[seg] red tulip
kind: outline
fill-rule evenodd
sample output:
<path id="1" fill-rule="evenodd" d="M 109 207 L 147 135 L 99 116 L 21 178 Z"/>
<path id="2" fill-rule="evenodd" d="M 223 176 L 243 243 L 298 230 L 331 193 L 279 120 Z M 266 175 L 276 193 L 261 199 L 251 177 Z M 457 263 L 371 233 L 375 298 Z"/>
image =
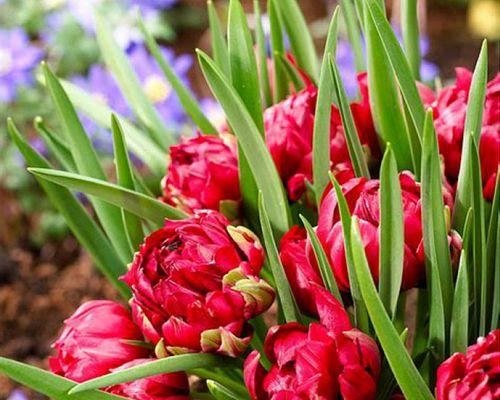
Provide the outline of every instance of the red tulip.
<path id="1" fill-rule="evenodd" d="M 179 221 L 166 221 L 164 227 L 151 234 L 136 255 L 129 271 L 123 278 L 133 291 L 131 304 L 135 320 L 147 338 L 157 345 L 157 356 L 190 352 L 213 352 L 233 356 L 240 354 L 245 350 L 252 337 L 251 330 L 247 321 L 266 310 L 274 300 L 274 291 L 266 282 L 257 278 L 264 260 L 264 251 L 257 237 L 245 227 L 232 227 L 223 215 L 214 211 L 199 211 L 191 218 Z"/>
<path id="2" fill-rule="evenodd" d="M 189 213 L 202 209 L 210 209 L 220 211 L 229 209 L 232 214 L 237 214 L 238 204 L 240 200 L 239 177 L 236 142 L 235 136 L 228 134 L 223 134 L 219 136 L 201 136 L 181 140 L 181 143 L 170 148 L 171 161 L 168 167 L 168 172 L 162 183 L 164 194 L 164 201 Z"/>
<path id="3" fill-rule="evenodd" d="M 379 272 L 379 227 L 380 223 L 379 198 L 380 181 L 375 179 L 354 178 L 341 186 L 350 210 L 352 214 L 358 217 L 361 236 L 372 275 L 377 283 Z M 405 290 L 417 286 L 425 277 L 421 213 L 420 187 L 409 172 L 402 172 L 399 177 L 402 194 L 404 221 L 404 259 L 402 289 Z M 348 271 L 346 261 L 343 234 L 335 191 L 331 189 L 325 196 L 320 206 L 317 234 L 329 258 L 339 289 L 344 292 L 349 291 Z M 456 249 L 460 249 L 460 241 L 456 234 L 450 234 L 451 247 L 454 255 Z M 445 204 L 451 207 L 452 198 L 449 192 L 443 188 Z M 309 245 L 307 251 L 310 260 L 314 263 L 314 255 Z"/>
<path id="4" fill-rule="evenodd" d="M 478 338 L 477 344 L 468 347 L 466 354 L 456 353 L 442 363 L 438 369 L 437 374 L 436 395 L 438 400 L 491 400 L 500 399 L 500 330 L 498 329 L 491 332 L 485 337 Z"/>
<path id="5" fill-rule="evenodd" d="M 287 189 L 290 199 L 294 201 L 299 200 L 306 191 L 306 181 L 312 181 L 312 146 L 315 112 L 317 97 L 317 88 L 309 84 L 306 88 L 283 101 L 266 110 L 264 116 L 266 135 L 266 142 L 281 177 Z M 362 143 L 370 154 L 377 158 L 381 155 L 369 105 L 366 80 L 365 74 L 360 74 L 359 79 L 362 96 L 362 102 L 352 105 L 352 109 L 359 135 Z M 332 107 L 330 138 L 331 165 L 333 171 L 338 164 L 346 163 L 350 166 L 350 159 L 339 112 L 333 105 Z"/>
<path id="6" fill-rule="evenodd" d="M 144 336 L 132 320 L 130 313 L 124 306 L 112 301 L 89 301 L 80 306 L 72 316 L 65 321 L 65 326 L 60 336 L 53 346 L 57 352 L 57 356 L 49 358 L 50 369 L 54 372 L 77 382 L 81 382 L 107 374 L 113 369 L 135 359 L 148 357 L 149 352 L 146 348 L 126 343 L 126 340 L 142 341 Z"/>
<path id="7" fill-rule="evenodd" d="M 162 374 L 140 379 L 130 382 L 120 384 L 107 388 L 105 391 L 136 400 L 189 400 L 189 384 L 187 376 L 183 371 L 174 373 Z M 112 370 L 112 372 L 120 371 L 150 362 L 152 359 L 137 359 L 127 363 L 118 368 Z"/>
<path id="8" fill-rule="evenodd" d="M 446 176 L 450 182 L 456 183 L 460 166 L 466 112 L 472 76 L 471 72 L 464 68 L 456 68 L 456 81 L 454 85 L 444 88 L 435 96 L 430 89 L 420 86 L 421 96 L 426 106 L 433 109 L 436 130 L 437 132 L 440 151 L 443 157 Z M 485 104 L 483 115 L 482 128 L 479 144 L 484 195 L 488 200 L 492 200 L 497 172 L 500 162 L 500 73 L 495 78 L 487 84 Z"/>
<path id="9" fill-rule="evenodd" d="M 272 365 L 268 372 L 260 363 L 260 354 L 255 350 L 247 357 L 244 367 L 244 376 L 246 385 L 253 400 L 310 399 L 335 399 L 341 397 L 346 400 L 367 400 L 374 399 L 376 394 L 376 385 L 380 371 L 380 356 L 376 343 L 368 336 L 351 326 L 347 313 L 336 299 L 324 289 L 315 284 L 314 291 L 321 322 L 311 324 L 307 327 L 294 322 L 272 327 L 269 331 L 264 344 L 265 353 Z"/>

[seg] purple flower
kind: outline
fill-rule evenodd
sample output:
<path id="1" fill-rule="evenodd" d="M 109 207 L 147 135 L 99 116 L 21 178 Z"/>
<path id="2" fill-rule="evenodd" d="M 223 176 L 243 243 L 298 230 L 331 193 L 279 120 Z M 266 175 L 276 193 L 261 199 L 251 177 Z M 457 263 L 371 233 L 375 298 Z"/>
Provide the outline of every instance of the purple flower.
<path id="1" fill-rule="evenodd" d="M 13 390 L 7 399 L 8 400 L 28 400 L 28 398 L 21 390 L 17 389 L 15 390 Z"/>
<path id="2" fill-rule="evenodd" d="M 183 108 L 177 96 L 153 57 L 148 53 L 144 46 L 136 46 L 129 52 L 129 57 L 133 67 L 138 76 L 147 97 L 152 102 L 167 125 L 172 128 L 178 128 L 187 121 L 187 117 Z M 172 67 L 178 76 L 185 85 L 189 86 L 189 82 L 187 74 L 192 65 L 192 58 L 187 55 L 181 55 L 176 57 L 172 49 L 163 48 L 162 51 L 163 56 Z"/>
<path id="3" fill-rule="evenodd" d="M 130 0 L 132 5 L 136 5 L 143 9 L 164 10 L 172 7 L 177 1 L 178 0 Z"/>
<path id="4" fill-rule="evenodd" d="M 0 30 L 0 103 L 5 103 L 13 101 L 17 96 L 19 87 L 31 86 L 34 82 L 33 72 L 43 55 L 42 50 L 30 43 L 28 35 L 20 28 L 16 28 L 11 30 Z"/>

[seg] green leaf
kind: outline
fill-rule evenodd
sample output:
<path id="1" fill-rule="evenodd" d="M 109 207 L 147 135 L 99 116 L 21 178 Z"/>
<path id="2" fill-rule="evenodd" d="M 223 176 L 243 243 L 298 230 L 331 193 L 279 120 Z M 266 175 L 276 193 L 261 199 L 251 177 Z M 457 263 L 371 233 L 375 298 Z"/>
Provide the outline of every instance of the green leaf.
<path id="1" fill-rule="evenodd" d="M 126 285 L 117 279 L 126 272 L 126 266 L 121 261 L 117 253 L 101 230 L 93 220 L 79 201 L 67 190 L 49 182 L 40 179 L 39 182 L 49 198 L 51 202 L 64 217 L 69 227 L 78 240 L 89 253 L 99 269 L 117 289 L 124 298 L 128 300 L 130 297 L 130 292 Z M 8 123 L 8 131 L 13 141 L 25 159 L 28 167 L 51 168 L 49 162 L 36 152 L 18 132 L 13 122 L 9 118 Z"/>
<path id="2" fill-rule="evenodd" d="M 206 54 L 198 50 L 199 61 L 204 75 L 213 93 L 225 111 L 229 123 L 234 131 L 243 150 L 254 175 L 258 188 L 262 191 L 269 216 L 273 228 L 280 236 L 289 230 L 289 214 L 288 203 L 282 183 L 270 154 L 258 129 L 240 97 L 233 88 L 229 85 L 216 65 Z"/>
<path id="3" fill-rule="evenodd" d="M 286 322 L 291 322 L 300 321 L 300 315 L 290 286 L 282 264 L 280 260 L 278 250 L 263 199 L 263 195 L 259 195 L 259 210 L 261 227 L 264 243 L 266 249 L 269 262 L 276 286 L 278 296 L 280 303 Z"/>
<path id="4" fill-rule="evenodd" d="M 287 58 L 287 57 L 281 54 L 277 53 L 276 55 L 277 67 L 284 71 L 288 79 L 288 81 L 292 83 L 295 92 L 301 91 L 305 86 L 304 82 L 297 69 Z"/>
<path id="5" fill-rule="evenodd" d="M 339 8 L 336 7 L 330 23 L 322 62 L 320 76 L 315 114 L 313 137 L 313 180 L 317 205 L 318 208 L 323 193 L 329 181 L 328 172 L 330 169 L 330 138 L 331 110 L 332 98 L 334 93 L 333 88 L 333 84 L 329 67 L 329 55 L 335 54 L 338 35 L 338 20 Z"/>
<path id="6" fill-rule="evenodd" d="M 277 103 L 285 98 L 288 93 L 288 81 L 285 72 L 279 66 L 278 55 L 285 55 L 285 47 L 283 37 L 283 32 L 278 7 L 276 3 L 279 0 L 268 0 L 268 6 L 267 8 L 269 16 L 270 26 L 270 37 L 272 52 L 273 65 L 275 77 L 274 98 L 274 102 Z"/>
<path id="7" fill-rule="evenodd" d="M 183 212 L 155 199 L 138 192 L 101 180 L 67 172 L 50 169 L 38 168 L 30 168 L 29 171 L 39 177 L 65 187 L 98 197 L 104 201 L 110 203 L 127 210 L 142 218 L 149 220 L 160 226 L 165 218 L 176 220 L 186 218 L 186 216 Z"/>
<path id="8" fill-rule="evenodd" d="M 77 383 L 67 379 L 35 367 L 2 357 L 0 357 L 0 372 L 17 382 L 55 400 L 123 400 L 123 397 L 95 390 L 82 394 L 70 395 L 66 393 L 75 386 Z"/>
<path id="9" fill-rule="evenodd" d="M 164 149 L 175 143 L 173 136 L 166 128 L 160 116 L 155 108 L 144 92 L 141 84 L 129 60 L 123 51 L 118 45 L 114 39 L 112 27 L 106 17 L 98 12 L 95 15 L 96 31 L 97 41 L 106 64 L 112 73 L 118 84 L 125 98 L 130 105 L 136 115 L 146 126 L 155 142 Z"/>
<path id="10" fill-rule="evenodd" d="M 475 68 L 472 79 L 467 106 L 466 118 L 464 128 L 461 160 L 454 205 L 453 226 L 459 233 L 463 233 L 463 226 L 467 211 L 471 204 L 470 188 L 472 184 L 471 169 L 471 159 L 469 153 L 471 149 L 469 141 L 472 133 L 474 139 L 478 142 L 481 133 L 483 112 L 487 82 L 488 64 L 488 56 L 487 41 L 484 39 L 481 49 Z"/>
<path id="11" fill-rule="evenodd" d="M 238 400 L 240 399 L 239 395 L 232 392 L 228 389 L 222 385 L 215 381 L 211 380 L 207 380 L 206 383 L 210 393 L 218 400 Z"/>
<path id="12" fill-rule="evenodd" d="M 366 333 L 370 333 L 369 317 L 359 288 L 359 284 L 356 276 L 351 248 L 351 216 L 346 199 L 339 184 L 332 174 L 330 172 L 330 178 L 333 186 L 336 193 L 344 238 L 346 259 L 350 289 L 353 300 L 355 313 L 355 325 L 361 330 Z"/>
<path id="13" fill-rule="evenodd" d="M 330 54 L 330 71 L 337 99 L 338 99 L 340 111 L 350 158 L 352 163 L 355 174 L 359 177 L 363 176 L 369 180 L 370 175 L 364 152 L 359 138 L 343 83 L 333 57 Z"/>
<path id="14" fill-rule="evenodd" d="M 106 176 L 95 151 L 92 146 L 89 138 L 85 132 L 73 106 L 63 88 L 55 76 L 44 62 L 42 66 L 44 73 L 46 84 L 63 125 L 66 136 L 76 165 L 80 173 L 97 179 L 106 180 Z M 115 248 L 123 263 L 127 264 L 130 260 L 128 242 L 125 233 L 122 228 L 120 210 L 113 206 L 103 203 L 99 200 L 90 198 L 92 204 L 104 230 Z"/>
<path id="15" fill-rule="evenodd" d="M 223 33 L 223 29 L 221 27 L 221 23 L 217 14 L 217 11 L 212 1 L 213 0 L 208 0 L 207 3 L 212 49 L 212 55 L 214 60 L 217 65 L 223 72 L 225 76 L 230 76 L 230 70 L 228 50 L 226 40 Z"/>
<path id="16" fill-rule="evenodd" d="M 462 251 L 460 261 L 457 280 L 454 295 L 450 331 L 450 354 L 457 352 L 465 354 L 468 343 L 468 332 L 469 310 L 469 293 L 467 268 L 467 256 L 464 251 Z"/>
<path id="17" fill-rule="evenodd" d="M 140 130 L 121 116 L 117 116 L 122 126 L 128 144 L 133 153 L 157 176 L 163 176 L 165 173 L 167 154 L 154 142 Z M 102 127 L 107 129 L 111 129 L 111 114 L 115 112 L 104 104 L 96 100 L 96 98 L 81 89 L 72 83 L 62 80 L 61 82 L 68 96 L 76 107 L 80 111 Z"/>
<path id="18" fill-rule="evenodd" d="M 290 43 L 292 52 L 300 68 L 306 71 L 313 81 L 317 79 L 318 67 L 317 62 L 318 58 L 316 52 L 313 39 L 304 17 L 296 0 L 280 0 L 275 3 L 279 8 L 281 20 L 285 27 Z"/>
<path id="19" fill-rule="evenodd" d="M 257 46 L 259 70 L 261 78 L 260 80 L 261 92 L 263 101 L 265 108 L 270 107 L 273 103 L 272 94 L 270 84 L 268 66 L 268 62 L 266 44 L 266 39 L 262 24 L 262 15 L 259 0 L 254 0 L 253 4 L 254 8 L 255 21 L 255 34 Z"/>
<path id="20" fill-rule="evenodd" d="M 390 316 L 394 317 L 402 282 L 404 255 L 404 230 L 403 211 L 401 190 L 397 168 L 396 160 L 390 144 L 388 144 L 381 166 L 380 173 L 380 265 L 379 289 L 380 297 L 386 309 Z"/>
<path id="21" fill-rule="evenodd" d="M 425 256 L 428 268 L 426 272 L 431 273 L 432 279 L 437 278 L 441 281 L 439 287 L 442 292 L 442 301 L 444 309 L 445 323 L 445 329 L 448 331 L 452 306 L 453 290 L 453 279 L 449 245 L 445 217 L 446 212 L 443 200 L 442 187 L 441 166 L 437 140 L 433 122 L 432 110 L 428 110 L 426 117 L 424 130 L 421 181 L 422 220 Z M 434 276 L 430 268 L 434 264 L 438 271 L 438 275 Z M 431 310 L 433 301 L 437 301 L 436 294 L 431 291 Z"/>
<path id="22" fill-rule="evenodd" d="M 300 215 L 301 220 L 306 230 L 311 244 L 314 252 L 317 263 L 323 282 L 327 290 L 343 305 L 343 301 L 333 274 L 332 268 L 329 263 L 328 258 L 313 228 L 309 222 L 304 216 Z"/>
<path id="23" fill-rule="evenodd" d="M 493 298 L 492 311 L 491 326 L 491 330 L 498 329 L 500 321 L 500 290 L 498 289 L 500 286 L 500 254 L 498 254 L 498 250 L 500 247 L 500 215 L 499 215 L 497 223 L 496 243 L 497 253 L 495 258 L 494 271 L 494 287 Z"/>
<path id="24" fill-rule="evenodd" d="M 500 236 L 500 170 L 498 170 L 494 196 L 491 209 L 491 213 L 488 231 L 487 244 L 487 269 L 491 277 L 490 282 L 493 286 L 489 288 L 491 291 L 491 326 L 490 330 L 494 330 L 498 327 L 500 319 Z"/>
<path id="25" fill-rule="evenodd" d="M 364 11 L 365 23 L 365 32 L 367 51 L 367 65 L 369 94 L 373 117 L 379 135 L 383 143 L 392 143 L 394 152 L 398 163 L 399 170 L 407 169 L 415 171 L 419 168 L 415 156 L 412 151 L 408 130 L 400 105 L 400 95 L 394 77 L 394 73 L 389 62 L 385 56 L 382 42 L 377 32 L 375 25 L 369 15 L 369 11 Z M 363 2 L 363 3 L 367 9 L 367 3 Z"/>
<path id="26" fill-rule="evenodd" d="M 74 161 L 70 150 L 64 142 L 55 134 L 48 129 L 45 124 L 41 117 L 36 117 L 34 121 L 34 126 L 37 131 L 43 139 L 48 148 L 51 153 L 64 168 L 71 172 L 76 172 L 77 168 Z"/>
<path id="27" fill-rule="evenodd" d="M 190 91 L 179 78 L 174 70 L 165 59 L 162 54 L 159 46 L 152 35 L 147 29 L 142 18 L 139 18 L 139 26 L 144 36 L 148 48 L 163 72 L 176 94 L 186 113 L 191 117 L 193 121 L 204 134 L 217 134 L 217 130 L 205 115 L 193 94 Z"/>
<path id="28" fill-rule="evenodd" d="M 136 190 L 136 187 L 131 164 L 128 156 L 127 149 L 122 129 L 119 122 L 114 114 L 112 117 L 112 129 L 116 170 L 118 185 L 131 190 Z M 121 210 L 124 229 L 126 233 L 131 250 L 130 259 L 132 259 L 134 253 L 139 250 L 139 245 L 143 242 L 144 236 L 140 218 L 129 212 L 123 209 Z"/>
<path id="29" fill-rule="evenodd" d="M 89 380 L 76 386 L 68 392 L 74 394 L 94 389 L 115 385 L 120 383 L 129 382 L 139 379 L 160 374 L 191 370 L 195 368 L 205 368 L 222 367 L 232 365 L 234 361 L 225 357 L 209 354 L 197 353 L 199 354 L 187 354 L 172 356 L 160 359 L 109 374 Z"/>
<path id="30" fill-rule="evenodd" d="M 401 17 L 401 26 L 404 48 L 411 70 L 415 79 L 420 81 L 420 52 L 419 33 L 417 0 L 402 0 L 400 3 L 401 11 L 400 9 Z"/>
<path id="31" fill-rule="evenodd" d="M 434 356 L 431 361 L 431 366 L 432 370 L 431 377 L 434 377 L 435 370 L 439 364 L 443 361 L 445 352 L 446 340 L 446 330 L 445 311 L 443 301 L 443 293 L 439 276 L 438 267 L 435 256 L 432 259 L 428 261 L 429 265 L 430 273 L 427 277 L 428 286 L 430 286 L 429 334 L 428 343 L 428 347 L 432 348 Z M 432 252 L 435 254 L 435 249 L 433 243 L 430 243 L 427 247 L 431 248 L 425 253 Z"/>
<path id="32" fill-rule="evenodd" d="M 354 60 L 357 72 L 361 72 L 366 70 L 363 52 L 363 46 L 361 34 L 359 24 L 355 12 L 352 0 L 340 0 L 340 4 L 342 8 L 342 13 L 344 17 L 345 22 L 348 36 L 354 56 Z"/>
<path id="33" fill-rule="evenodd" d="M 361 293 L 365 303 L 379 341 L 386 356 L 389 364 L 399 385 L 404 395 L 407 400 L 432 400 L 433 396 L 412 360 L 393 325 L 377 293 L 369 267 L 360 234 L 356 217 L 353 217 L 351 228 L 351 241 L 352 253 L 356 275 L 358 280 Z"/>

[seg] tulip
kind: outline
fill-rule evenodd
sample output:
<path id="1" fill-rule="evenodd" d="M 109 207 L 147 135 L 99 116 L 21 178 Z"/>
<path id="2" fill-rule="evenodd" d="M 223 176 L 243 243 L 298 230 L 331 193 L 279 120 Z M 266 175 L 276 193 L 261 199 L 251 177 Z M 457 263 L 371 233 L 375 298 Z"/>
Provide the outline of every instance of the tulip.
<path id="1" fill-rule="evenodd" d="M 472 73 L 464 68 L 456 68 L 456 81 L 454 85 L 444 88 L 435 95 L 430 89 L 420 86 L 420 93 L 425 105 L 432 108 L 440 152 L 443 158 L 446 176 L 451 183 L 455 184 L 459 173 L 463 142 L 464 128 L 468 101 L 472 77 Z M 496 177 L 500 161 L 500 73 L 487 85 L 479 147 L 484 197 L 491 201 L 493 197 Z"/>
<path id="2" fill-rule="evenodd" d="M 54 372 L 77 382 L 81 382 L 107 374 L 113 369 L 138 358 L 144 358 L 149 356 L 149 350 L 143 347 L 132 344 L 126 341 L 143 341 L 143 335 L 132 319 L 129 310 L 114 301 L 89 301 L 80 306 L 74 314 L 64 322 L 64 328 L 61 334 L 53 346 L 57 352 L 57 356 L 49 358 L 50 369 Z"/>
<path id="3" fill-rule="evenodd" d="M 468 347 L 466 354 L 456 353 L 442 363 L 438 369 L 437 374 L 436 394 L 437 400 L 492 400 L 500 398 L 500 330 L 498 329 L 489 333 L 486 337 L 482 337 L 478 339 L 476 344 Z"/>
<path id="4" fill-rule="evenodd" d="M 162 374 L 140 379 L 130 382 L 120 384 L 107 388 L 106 391 L 117 395 L 136 400 L 189 400 L 189 384 L 187 376 L 184 372 L 177 372 L 175 373 Z M 136 359 L 125 364 L 118 368 L 112 370 L 111 372 L 117 372 L 148 363 L 152 359 Z"/>
<path id="5" fill-rule="evenodd" d="M 376 387 L 380 372 L 380 356 L 378 348 L 374 340 L 351 325 L 346 311 L 341 305 L 329 292 L 317 285 L 312 286 L 321 322 L 311 324 L 307 327 L 295 322 L 272 327 L 268 332 L 264 345 L 265 353 L 272 365 L 267 372 L 260 363 L 260 354 L 256 350 L 250 353 L 244 363 L 244 379 L 252 400 L 307 399 L 335 399 L 341 397 L 346 400 L 366 400 L 375 399 Z"/>
<path id="6" fill-rule="evenodd" d="M 162 182 L 163 198 L 165 202 L 190 214 L 199 209 L 209 209 L 223 212 L 231 218 L 237 216 L 240 198 L 239 177 L 236 140 L 233 135 L 225 133 L 218 136 L 202 136 L 186 139 L 182 139 L 180 143 L 170 148 L 171 161 L 168 167 L 168 172 Z"/>
<path id="7" fill-rule="evenodd" d="M 293 201 L 299 200 L 306 191 L 306 181 L 312 182 L 312 147 L 315 113 L 318 89 L 310 83 L 301 91 L 292 95 L 285 100 L 267 109 L 264 114 L 266 142 L 281 178 L 286 186 L 289 198 Z M 360 139 L 365 148 L 369 158 L 380 158 L 380 151 L 369 104 L 366 74 L 360 74 L 359 81 L 362 97 L 361 102 L 352 104 L 351 107 Z M 352 169 L 346 141 L 338 108 L 332 106 L 330 137 L 331 168 L 334 172 L 338 164 L 346 163 Z"/>
<path id="8" fill-rule="evenodd" d="M 156 353 L 159 357 L 190 352 L 212 352 L 235 357 L 244 351 L 253 337 L 248 320 L 265 311 L 274 301 L 274 291 L 267 283 L 258 277 L 264 258 L 264 250 L 257 237 L 247 228 L 230 226 L 228 220 L 221 213 L 206 210 L 197 212 L 190 218 L 179 221 L 166 221 L 163 227 L 148 236 L 135 257 L 129 271 L 123 278 L 133 292 L 131 303 L 134 319 L 148 339 L 156 345 Z"/>
<path id="9" fill-rule="evenodd" d="M 409 172 L 401 172 L 399 178 L 401 187 L 404 223 L 404 259 L 402 283 L 403 290 L 418 286 L 425 279 L 425 269 L 421 212 L 420 186 Z M 351 213 L 358 218 L 361 237 L 366 254 L 369 266 L 375 281 L 378 282 L 379 270 L 379 241 L 380 211 L 379 207 L 380 183 L 377 179 L 354 178 L 342 185 L 342 189 Z M 339 289 L 344 292 L 349 291 L 348 271 L 345 253 L 343 231 L 339 213 L 335 191 L 331 189 L 325 196 L 320 207 L 317 234 L 327 254 Z M 449 240 L 454 260 L 461 246 L 460 239 L 456 234 L 450 233 Z M 453 200 L 445 186 L 443 190 L 444 201 L 447 206 L 451 207 Z M 312 247 L 308 244 L 307 249 L 308 256 L 311 263 L 315 262 Z"/>

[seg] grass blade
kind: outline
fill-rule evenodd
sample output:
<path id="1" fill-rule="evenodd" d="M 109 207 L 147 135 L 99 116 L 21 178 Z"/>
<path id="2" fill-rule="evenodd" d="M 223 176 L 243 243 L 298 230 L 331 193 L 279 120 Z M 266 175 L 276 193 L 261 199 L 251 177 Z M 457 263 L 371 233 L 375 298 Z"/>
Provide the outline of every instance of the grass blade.
<path id="1" fill-rule="evenodd" d="M 117 119 L 113 114 L 112 119 L 112 129 L 116 170 L 118 185 L 131 190 L 136 190 L 136 186 L 134 180 L 134 176 L 131 164 L 128 156 L 127 149 L 122 129 Z M 144 237 L 144 233 L 142 228 L 141 221 L 138 217 L 123 209 L 121 210 L 124 229 L 126 233 L 131 250 L 130 259 L 132 259 L 134 253 L 139 250 L 139 246 L 143 241 Z"/>
<path id="2" fill-rule="evenodd" d="M 273 229 L 280 235 L 284 234 L 289 228 L 289 215 L 288 202 L 279 176 L 270 154 L 267 149 L 263 138 L 240 97 L 224 78 L 217 66 L 206 54 L 198 50 L 199 61 L 203 72 L 210 87 L 215 96 L 224 109 L 230 125 L 234 131 L 243 150 L 254 175 L 258 188 L 262 191 Z"/>
<path id="3" fill-rule="evenodd" d="M 116 288 L 127 301 L 130 297 L 130 292 L 126 285 L 117 279 L 126 272 L 126 266 L 121 260 L 109 241 L 79 201 L 67 190 L 49 182 L 40 179 L 38 181 L 49 198 L 51 202 L 64 217 L 69 227 L 78 240 L 89 253 L 98 268 Z M 51 168 L 49 162 L 36 152 L 20 134 L 13 123 L 9 118 L 8 123 L 8 131 L 13 141 L 25 159 L 26 163 L 29 167 L 46 168 Z"/>
<path id="4" fill-rule="evenodd" d="M 332 98 L 334 93 L 333 88 L 333 84 L 329 67 L 329 56 L 335 54 L 338 35 L 338 20 L 339 8 L 337 7 L 334 12 L 330 23 L 321 68 L 315 115 L 313 137 L 313 180 L 317 204 L 318 208 L 323 193 L 329 181 L 328 172 L 330 169 L 330 138 L 331 110 Z"/>
<path id="5" fill-rule="evenodd" d="M 415 79 L 420 81 L 420 52 L 419 33 L 417 0 L 402 0 L 400 4 L 401 8 L 401 26 L 404 48 L 411 70 Z"/>
<path id="6" fill-rule="evenodd" d="M 340 111 L 350 158 L 355 174 L 359 177 L 363 176 L 369 179 L 370 175 L 364 152 L 359 138 L 343 83 L 333 57 L 330 54 L 330 71 L 332 78 L 337 99 L 338 99 Z"/>
<path id="7" fill-rule="evenodd" d="M 261 227 L 263 239 L 272 273 L 276 287 L 277 292 L 280 303 L 286 322 L 300 321 L 300 314 L 295 300 L 280 259 L 278 250 L 268 216 L 262 195 L 260 193 L 259 198 L 259 211 Z"/>
<path id="8" fill-rule="evenodd" d="M 173 69 L 165 59 L 162 54 L 159 46 L 152 35 L 147 29 L 142 18 L 139 18 L 139 27 L 141 30 L 148 48 L 163 72 L 166 78 L 172 87 L 184 109 L 203 134 L 217 134 L 217 130 L 205 115 L 193 94 L 191 92 L 178 77 Z"/>
<path id="9" fill-rule="evenodd" d="M 469 293 L 467 268 L 467 257 L 464 251 L 462 251 L 460 261 L 457 280 L 454 294 L 452 314 L 451 318 L 450 337 L 450 354 L 457 352 L 465 354 L 468 343 L 469 302 Z"/>
<path id="10" fill-rule="evenodd" d="M 68 392 L 74 394 L 103 387 L 112 386 L 120 383 L 129 382 L 139 379 L 160 374 L 191 370 L 197 368 L 205 368 L 222 367 L 232 365 L 235 361 L 225 357 L 209 354 L 198 353 L 200 354 L 187 354 L 172 356 L 156 360 L 120 371 L 112 373 L 87 381 L 76 386 Z"/>
<path id="11" fill-rule="evenodd" d="M 472 184 L 471 169 L 469 153 L 471 149 L 470 144 L 471 132 L 473 137 L 478 143 L 481 132 L 482 120 L 487 82 L 488 64 L 488 55 L 487 42 L 484 40 L 481 49 L 475 68 L 472 79 L 467 106 L 466 117 L 464 128 L 461 160 L 454 206 L 453 225 L 458 232 L 462 233 L 467 211 L 471 205 L 470 188 Z"/>
<path id="12" fill-rule="evenodd" d="M 300 215 L 300 218 L 308 234 L 309 239 L 312 245 L 315 256 L 322 279 L 324 284 L 326 288 L 342 305 L 344 303 L 341 296 L 330 265 L 326 254 L 313 228 L 309 222 L 304 216 Z"/>
<path id="13" fill-rule="evenodd" d="M 148 129 L 154 141 L 164 149 L 175 143 L 173 136 L 168 131 L 156 109 L 146 96 L 144 92 L 141 84 L 131 65 L 130 61 L 114 39 L 113 32 L 108 20 L 98 12 L 95 15 L 97 41 L 106 64 L 116 79 L 119 86 L 124 96 L 138 118 Z"/>
<path id="14" fill-rule="evenodd" d="M 4 374 L 13 380 L 42 394 L 56 400 L 123 400 L 123 397 L 95 390 L 80 394 L 72 395 L 66 393 L 75 386 L 76 382 L 67 379 L 35 367 L 12 360 L 6 358 L 0 357 L 0 373 Z"/>
<path id="15" fill-rule="evenodd" d="M 407 400 L 434 400 L 433 396 L 400 339 L 398 333 L 395 329 L 377 293 L 367 261 L 356 218 L 354 216 L 351 226 L 351 248 L 356 274 L 359 284 L 361 293 L 365 303 L 379 341 L 387 358 L 388 362 L 401 389 L 404 395 Z"/>
<path id="16" fill-rule="evenodd" d="M 88 137 L 85 132 L 73 106 L 63 88 L 58 80 L 46 64 L 43 64 L 43 68 L 46 84 L 58 113 L 66 134 L 73 158 L 80 173 L 97 179 L 106 180 L 106 176 L 102 167 Z M 120 210 L 115 207 L 91 198 L 90 200 L 95 210 L 97 216 L 104 230 L 111 241 L 122 261 L 126 264 L 130 261 L 129 256 L 129 249 L 126 235 L 122 228 Z"/>
<path id="17" fill-rule="evenodd" d="M 274 98 L 274 102 L 277 103 L 282 100 L 287 96 L 289 90 L 285 72 L 279 67 L 278 55 L 285 56 L 285 49 L 282 25 L 280 18 L 278 6 L 276 4 L 277 0 L 268 0 L 268 6 L 267 8 L 269 16 L 270 26 L 270 35 L 272 54 L 273 64 L 275 76 Z"/>
<path id="18" fill-rule="evenodd" d="M 167 153 L 160 149 L 159 146 L 141 131 L 123 117 L 116 114 L 121 124 L 128 144 L 132 152 L 156 175 L 160 177 L 164 175 L 166 166 Z M 100 126 L 107 129 L 111 129 L 111 115 L 115 112 L 103 103 L 97 101 L 94 97 L 70 82 L 62 80 L 61 83 L 68 96 L 78 110 L 90 118 Z"/>
<path id="19" fill-rule="evenodd" d="M 230 76 L 230 70 L 228 48 L 219 17 L 218 17 L 216 8 L 211 0 L 208 0 L 207 3 L 210 31 L 213 58 L 216 64 L 223 72 L 225 76 Z"/>
<path id="20" fill-rule="evenodd" d="M 138 192 L 104 181 L 84 176 L 63 171 L 41 168 L 30 168 L 29 171 L 39 177 L 62 186 L 88 194 L 99 198 L 106 202 L 110 203 L 127 210 L 142 218 L 149 220 L 160 226 L 165 218 L 176 220 L 186 218 L 186 216 L 183 212 L 155 199 Z"/>
<path id="21" fill-rule="evenodd" d="M 268 66 L 268 62 L 266 44 L 266 39 L 262 23 L 262 15 L 259 0 L 254 0 L 253 4 L 256 23 L 255 30 L 255 34 L 257 46 L 259 70 L 261 79 L 260 78 L 261 93 L 263 102 L 265 107 L 270 107 L 273 103 L 272 94 L 270 84 Z"/>
<path id="22" fill-rule="evenodd" d="M 317 79 L 318 67 L 317 62 L 318 58 L 315 49 L 314 43 L 311 34 L 304 17 L 296 0 L 279 0 L 276 4 L 279 8 L 279 12 L 281 16 L 281 20 L 285 27 L 290 43 L 293 54 L 300 68 L 307 72 L 313 81 Z"/>
<path id="23" fill-rule="evenodd" d="M 380 176 L 380 264 L 379 291 L 381 300 L 390 316 L 394 318 L 402 281 L 404 256 L 404 233 L 403 210 L 401 192 L 397 168 L 396 160 L 390 144 L 389 143 L 382 161 Z"/>

